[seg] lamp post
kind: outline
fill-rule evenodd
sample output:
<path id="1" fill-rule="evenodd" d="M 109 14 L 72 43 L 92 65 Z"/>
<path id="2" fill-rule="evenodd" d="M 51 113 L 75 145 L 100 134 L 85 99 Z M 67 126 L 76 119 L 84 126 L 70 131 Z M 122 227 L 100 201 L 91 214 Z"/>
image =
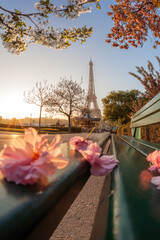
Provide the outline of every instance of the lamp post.
<path id="1" fill-rule="evenodd" d="M 30 127 L 32 123 L 32 114 L 30 114 Z"/>

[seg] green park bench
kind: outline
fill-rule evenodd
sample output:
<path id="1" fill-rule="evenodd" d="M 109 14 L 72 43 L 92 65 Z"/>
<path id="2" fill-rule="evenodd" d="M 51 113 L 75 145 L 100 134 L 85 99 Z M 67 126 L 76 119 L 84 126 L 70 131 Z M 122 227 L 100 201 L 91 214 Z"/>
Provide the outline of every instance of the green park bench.
<path id="1" fill-rule="evenodd" d="M 156 149 L 160 150 L 159 144 L 147 142 L 140 139 L 140 128 L 143 126 L 160 123 L 160 93 L 133 116 L 131 126 L 134 137 L 124 136 L 120 136 L 113 134 L 110 135 L 105 133 L 100 135 L 102 137 L 98 141 L 103 150 L 103 154 L 114 154 L 119 161 L 119 166 L 111 174 L 106 176 L 104 182 L 97 209 L 90 240 L 147 240 L 160 238 L 160 192 L 154 185 L 150 184 L 148 189 L 143 189 L 140 183 L 139 177 L 142 171 L 148 169 L 149 163 L 146 159 L 147 155 Z M 77 152 L 74 156 L 70 153 L 69 144 L 65 142 L 62 146 L 62 151 L 70 160 L 69 165 L 65 168 L 56 172 L 54 176 L 49 178 L 46 185 L 23 186 L 10 183 L 5 180 L 0 182 L 0 240 L 47 240 L 52 234 L 76 197 L 90 176 L 89 165 L 87 162 L 82 160 L 82 156 Z"/>
<path id="2" fill-rule="evenodd" d="M 160 191 L 152 184 L 145 188 L 141 185 L 140 176 L 143 170 L 147 170 L 149 166 L 149 163 L 146 158 L 148 154 L 156 150 L 160 150 L 160 144 L 153 143 L 141 140 L 141 127 L 150 125 L 160 123 L 160 93 L 156 96 L 135 114 L 133 115 L 131 123 L 132 137 L 124 135 L 125 136 L 111 135 L 112 140 L 111 147 L 109 150 L 110 153 L 115 155 L 119 162 L 119 167 L 115 169 L 111 175 L 111 179 L 107 181 L 108 176 L 106 178 L 107 182 L 106 185 L 111 181 L 110 188 L 110 194 L 106 193 L 106 187 L 102 191 L 98 208 L 91 237 L 92 240 L 100 239 L 101 240 L 105 239 L 110 240 L 141 240 L 160 239 Z M 107 218 L 104 214 L 105 211 L 107 214 Z"/>

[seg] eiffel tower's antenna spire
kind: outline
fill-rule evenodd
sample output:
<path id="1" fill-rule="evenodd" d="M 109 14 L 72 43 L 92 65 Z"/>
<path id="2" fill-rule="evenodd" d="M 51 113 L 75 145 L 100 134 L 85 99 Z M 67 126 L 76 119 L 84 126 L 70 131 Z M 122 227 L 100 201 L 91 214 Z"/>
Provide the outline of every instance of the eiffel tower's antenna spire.
<path id="1" fill-rule="evenodd" d="M 89 85 L 88 89 L 87 104 L 86 102 L 87 108 L 92 112 L 90 113 L 94 115 L 94 117 L 101 118 L 101 112 L 98 106 L 97 99 L 95 92 L 94 80 L 93 73 L 93 63 L 91 59 L 90 58 L 89 67 Z"/>

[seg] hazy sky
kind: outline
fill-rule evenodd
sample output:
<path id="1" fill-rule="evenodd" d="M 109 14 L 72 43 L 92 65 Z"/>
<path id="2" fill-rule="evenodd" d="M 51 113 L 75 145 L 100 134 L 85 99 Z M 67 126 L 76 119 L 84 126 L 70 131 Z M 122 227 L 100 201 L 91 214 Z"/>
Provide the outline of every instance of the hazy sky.
<path id="1" fill-rule="evenodd" d="M 0 80 L 1 84 L 0 93 L 0 115 L 4 118 L 8 118 L 17 117 L 15 118 L 30 117 L 30 113 L 34 117 L 38 117 L 39 113 L 39 108 L 33 105 L 28 104 L 23 101 L 23 92 L 32 89 L 37 81 L 42 81 L 43 79 L 47 79 L 49 83 L 56 84 L 60 79 L 60 77 L 68 77 L 72 76 L 73 79 L 80 82 L 83 76 L 83 87 L 87 90 L 89 78 L 89 61 L 92 57 L 95 84 L 99 107 L 102 109 L 101 99 L 107 95 L 111 90 L 125 90 L 138 89 L 142 91 L 144 90 L 143 86 L 133 77 L 128 74 L 129 71 L 136 72 L 135 66 L 147 66 L 147 60 L 152 61 L 157 66 L 155 56 L 159 56 L 159 50 L 153 50 L 151 41 L 148 41 L 144 47 L 136 49 L 133 47 L 127 50 L 121 50 L 117 48 L 113 48 L 110 44 L 105 44 L 105 39 L 108 32 L 113 23 L 109 16 L 106 15 L 107 10 L 109 10 L 109 6 L 113 1 L 102 1 L 102 9 L 98 11 L 94 9 L 92 13 L 82 15 L 79 19 L 72 21 L 58 18 L 54 20 L 55 27 L 66 26 L 81 26 L 85 25 L 94 27 L 93 35 L 83 45 L 79 42 L 71 44 L 73 45 L 65 50 L 58 51 L 38 45 L 30 45 L 27 50 L 20 56 L 13 55 L 3 48 L 0 42 Z M 31 0 L 6 0 L 4 1 L 0 1 L 1 5 L 10 9 L 16 8 L 20 10 L 23 7 L 25 11 L 30 10 L 35 1 Z M 21 7 L 17 7 L 19 3 Z M 43 111 L 43 116 L 46 114 Z"/>

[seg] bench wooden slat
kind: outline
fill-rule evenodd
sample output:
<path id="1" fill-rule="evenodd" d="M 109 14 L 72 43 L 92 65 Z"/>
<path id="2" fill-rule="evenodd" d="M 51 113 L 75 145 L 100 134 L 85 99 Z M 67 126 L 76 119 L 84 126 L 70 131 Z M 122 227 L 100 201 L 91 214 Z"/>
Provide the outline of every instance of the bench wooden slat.
<path id="1" fill-rule="evenodd" d="M 132 122 L 131 127 L 134 128 L 134 127 L 138 127 L 154 124 L 159 123 L 160 117 L 160 110 L 159 108 L 159 112 L 154 113 L 154 116 L 153 114 L 151 115 L 145 116 L 145 118 L 139 119 L 136 121 L 132 120 Z M 160 104 L 159 102 L 159 106 L 160 108 Z"/>
<path id="2" fill-rule="evenodd" d="M 154 124 L 159 123 L 160 117 L 160 110 L 159 108 L 159 112 L 154 113 L 154 116 L 153 114 L 151 115 L 145 116 L 145 118 L 139 119 L 136 121 L 132 120 L 131 128 L 132 126 L 132 128 L 137 127 L 138 127 Z M 160 108 L 160 103 L 159 106 Z"/>
<path id="3" fill-rule="evenodd" d="M 151 99 L 147 104 L 144 105 L 146 106 L 144 106 L 134 114 L 135 117 L 141 114 L 149 108 L 151 109 L 153 105 L 154 106 L 155 103 L 160 101 L 160 93 L 158 93 L 153 99 L 152 97 L 152 101 Z"/>
<path id="4" fill-rule="evenodd" d="M 131 125 L 133 137 L 125 136 L 112 135 L 112 139 L 111 143 L 112 147 L 109 152 L 110 154 L 114 154 L 119 161 L 118 167 L 112 172 L 111 176 L 110 194 L 107 187 L 105 184 L 105 189 L 103 188 L 100 199 L 99 206 L 97 211 L 98 213 L 96 217 L 99 216 L 99 224 L 94 224 L 95 229 L 92 230 L 92 234 L 90 240 L 97 240 L 99 235 L 101 240 L 142 240 L 159 239 L 160 233 L 160 191 L 150 182 L 151 176 L 147 170 L 151 164 L 146 159 L 148 154 L 156 150 L 160 150 L 160 145 L 158 144 L 140 140 L 141 136 L 141 127 L 156 123 L 160 123 L 160 92 L 159 94 L 133 115 Z M 106 175 L 106 181 L 110 178 Z M 142 182 L 141 176 L 143 176 L 143 180 Z M 104 222 L 107 225 L 104 227 Z M 101 228 L 101 221 L 103 226 Z"/>
<path id="5" fill-rule="evenodd" d="M 134 235 L 132 227 L 131 218 L 130 220 L 128 205 L 122 179 L 121 172 L 120 168 L 118 167 L 112 172 L 111 177 L 111 183 L 110 190 L 112 193 L 109 199 L 109 204 L 108 223 L 108 227 L 106 235 L 106 239 L 109 240 L 134 240 Z M 117 152 L 117 147 L 115 144 L 114 136 L 112 134 L 112 148 L 110 153 L 115 155 L 118 160 L 119 160 Z"/>
<path id="6" fill-rule="evenodd" d="M 140 240 L 144 239 L 147 240 L 154 239 L 158 239 L 160 234 L 160 209 L 159 205 L 160 199 L 160 191 L 156 189 L 154 185 L 150 184 L 145 188 L 141 185 L 140 176 L 143 170 L 147 170 L 149 166 L 149 163 L 144 156 L 131 146 L 126 143 L 123 139 L 118 136 L 114 136 L 114 140 L 116 152 L 117 157 L 120 162 L 119 167 L 113 174 L 114 176 L 114 194 L 110 198 L 110 211 L 109 216 L 110 226 L 107 235 L 106 239 L 111 240 L 125 240 L 131 239 Z M 125 224 L 126 215 L 125 208 L 128 212 L 127 217 L 129 221 L 128 229 L 129 233 L 125 232 L 124 229 L 123 223 Z M 117 211 L 117 204 L 120 211 Z M 116 176 L 118 171 L 118 177 Z"/>
<path id="7" fill-rule="evenodd" d="M 144 126 L 152 124 L 155 124 L 160 122 L 160 93 L 159 93 L 150 101 L 143 107 L 132 116 L 131 123 L 131 128 L 137 127 Z"/>
<path id="8" fill-rule="evenodd" d="M 154 151 L 155 150 L 160 150 L 160 144 L 147 141 L 138 139 L 130 136 L 124 135 L 120 137 L 123 137 L 121 138 L 128 140 L 133 142 L 131 143 L 137 143 L 135 142 L 140 143 L 140 145 L 146 146 L 150 148 Z"/>
<path id="9" fill-rule="evenodd" d="M 127 136 L 128 137 L 123 136 L 119 136 L 119 137 L 132 147 L 134 148 L 146 157 L 147 157 L 149 153 L 151 153 L 156 150 L 160 150 L 160 147 L 159 149 L 158 144 L 152 144 L 149 142 L 147 142 L 143 141 L 143 142 L 139 140 L 139 141 L 134 138 Z"/>

